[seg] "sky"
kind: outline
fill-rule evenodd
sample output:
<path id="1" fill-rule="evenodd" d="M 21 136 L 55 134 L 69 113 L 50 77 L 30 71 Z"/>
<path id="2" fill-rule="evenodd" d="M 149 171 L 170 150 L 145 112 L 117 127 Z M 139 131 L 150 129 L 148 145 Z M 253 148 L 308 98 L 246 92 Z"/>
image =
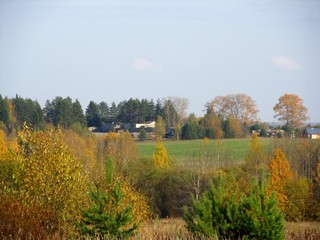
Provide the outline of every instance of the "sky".
<path id="1" fill-rule="evenodd" d="M 52 100 L 57 96 L 70 97 L 74 100 L 78 99 L 85 110 L 90 101 L 116 103 L 133 98 L 155 100 L 170 96 L 187 98 L 189 102 L 188 113 L 194 113 L 198 116 L 204 116 L 205 104 L 218 96 L 243 93 L 251 97 L 256 102 L 260 121 L 275 121 L 273 108 L 280 97 L 286 93 L 299 95 L 308 109 L 308 114 L 311 122 L 320 122 L 320 1 L 316 0 L 193 0 L 25 0 L 0 0 L 0 95 L 11 98 L 17 96 L 37 100 L 43 107 L 47 99 Z"/>

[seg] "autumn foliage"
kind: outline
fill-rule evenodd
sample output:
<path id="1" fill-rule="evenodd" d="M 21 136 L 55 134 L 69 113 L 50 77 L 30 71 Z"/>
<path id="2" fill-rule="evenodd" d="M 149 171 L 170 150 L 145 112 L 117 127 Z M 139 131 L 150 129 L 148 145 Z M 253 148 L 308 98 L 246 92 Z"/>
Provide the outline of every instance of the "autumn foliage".
<path id="1" fill-rule="evenodd" d="M 12 196 L 8 196 L 2 195 L 0 198 L 0 237 L 11 236 L 10 240 L 11 239 L 44 239 L 55 234 L 58 230 L 59 222 L 58 216 L 57 218 L 55 211 L 49 208 L 44 208 L 36 204 L 26 205 L 21 201 L 17 199 Z"/>
<path id="2" fill-rule="evenodd" d="M 285 192 L 285 187 L 293 178 L 293 174 L 291 171 L 290 166 L 287 160 L 285 155 L 282 151 L 281 149 L 275 149 L 273 155 L 273 157 L 270 163 L 270 172 L 271 176 L 270 181 L 270 186 L 269 186 L 271 191 L 275 191 L 278 197 L 279 201 L 279 205 L 278 205 L 280 209 L 285 210 L 288 205 L 288 197 Z"/>
<path id="3" fill-rule="evenodd" d="M 285 122 L 287 126 L 294 127 L 299 127 L 308 119 L 307 112 L 307 108 L 304 106 L 303 101 L 298 95 L 294 94 L 285 94 L 279 98 L 279 102 L 274 106 L 275 116 L 279 119 L 277 120 L 283 121 Z"/>
<path id="4" fill-rule="evenodd" d="M 244 168 L 245 172 L 246 172 L 253 176 L 258 176 L 259 173 L 261 169 L 267 169 L 267 166 L 266 155 L 263 150 L 262 145 L 257 134 L 253 134 L 245 161 Z"/>
<path id="5" fill-rule="evenodd" d="M 127 131 L 126 131 L 119 134 L 119 133 L 112 132 L 108 133 L 105 137 L 102 138 L 104 151 L 103 149 L 103 154 L 105 154 L 105 157 L 110 157 L 115 161 L 117 169 L 122 169 L 126 168 L 128 164 L 132 161 L 133 161 L 137 160 L 138 156 L 138 155 L 135 143 L 133 138 L 129 132 Z"/>
<path id="6" fill-rule="evenodd" d="M 62 222 L 67 222 L 71 221 L 79 215 L 79 207 L 84 204 L 83 195 L 86 191 L 86 176 L 82 171 L 82 163 L 71 152 L 69 147 L 65 144 L 63 134 L 60 129 L 49 129 L 45 131 L 37 132 L 33 132 L 30 128 L 25 125 L 24 129 L 19 133 L 20 149 L 18 153 L 19 173 L 17 177 L 19 196 L 23 201 L 29 204 L 36 204 L 45 208 L 51 208 L 56 212 Z"/>
<path id="7" fill-rule="evenodd" d="M 170 161 L 169 157 L 167 153 L 167 151 L 164 145 L 160 139 L 157 140 L 157 141 L 155 153 L 153 155 L 153 159 L 155 166 L 162 168 L 168 168 L 170 165 Z"/>
<path id="8" fill-rule="evenodd" d="M 91 185 L 95 189 L 100 188 L 108 197 L 116 192 L 121 193 L 121 206 L 131 211 L 131 219 L 133 223 L 142 223 L 154 216 L 167 217 L 181 217 L 183 206 L 191 207 L 192 201 L 189 193 L 196 193 L 198 200 L 211 179 L 219 174 L 230 176 L 234 173 L 233 195 L 226 192 L 225 198 L 230 200 L 222 201 L 222 205 L 229 201 L 233 204 L 230 197 L 238 198 L 242 194 L 248 196 L 254 184 L 248 179 L 260 172 L 260 169 L 268 167 L 270 178 L 268 194 L 274 192 L 279 201 L 277 206 L 285 215 L 286 220 L 292 221 L 319 220 L 320 186 L 320 145 L 317 141 L 292 140 L 279 144 L 280 140 L 273 140 L 275 148 L 272 157 L 268 156 L 257 135 L 253 135 L 244 166 L 226 165 L 224 148 L 220 141 L 214 140 L 214 148 L 207 137 L 203 140 L 199 154 L 197 152 L 191 166 L 175 164 L 166 149 L 164 142 L 158 139 L 153 156 L 146 158 L 139 158 L 136 144 L 129 132 L 111 133 L 97 136 L 85 131 L 76 131 L 47 126 L 46 130 L 36 131 L 26 125 L 16 134 L 0 130 L 0 238 L 27 239 L 61 238 L 72 239 L 83 237 L 76 230 L 74 223 L 81 218 L 81 209 L 89 209 L 90 202 L 88 196 Z M 114 175 L 107 185 L 105 171 L 111 170 L 105 164 L 107 159 L 111 159 L 114 166 Z M 258 203 L 258 198 L 247 199 L 249 205 Z M 259 215 L 251 215 L 245 220 L 249 222 Z M 252 210 L 252 214 L 259 213 Z"/>

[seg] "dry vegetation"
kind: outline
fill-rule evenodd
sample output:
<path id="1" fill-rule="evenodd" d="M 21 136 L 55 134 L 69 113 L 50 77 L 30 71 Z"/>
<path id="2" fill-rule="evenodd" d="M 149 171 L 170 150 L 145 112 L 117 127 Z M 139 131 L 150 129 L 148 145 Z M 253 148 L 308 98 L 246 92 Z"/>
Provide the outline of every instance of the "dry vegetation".
<path id="1" fill-rule="evenodd" d="M 155 220 L 146 224 L 142 229 L 139 235 L 133 239 L 155 239 L 159 240 L 188 239 L 197 239 L 186 230 L 184 221 L 179 218 L 168 218 L 170 219 Z M 286 222 L 286 233 L 285 240 L 302 240 L 306 239 L 311 240 L 316 240 L 320 239 L 320 222 L 302 222 L 298 223 L 294 222 Z"/>

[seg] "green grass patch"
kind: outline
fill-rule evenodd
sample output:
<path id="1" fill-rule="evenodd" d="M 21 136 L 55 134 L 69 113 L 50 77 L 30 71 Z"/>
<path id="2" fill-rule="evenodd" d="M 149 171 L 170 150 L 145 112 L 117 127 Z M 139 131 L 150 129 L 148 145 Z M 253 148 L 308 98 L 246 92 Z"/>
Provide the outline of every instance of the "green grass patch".
<path id="1" fill-rule="evenodd" d="M 210 155 L 214 158 L 218 158 L 222 160 L 237 161 L 238 162 L 244 161 L 248 151 L 248 148 L 250 144 L 251 138 L 244 138 L 242 139 L 231 139 L 213 140 L 209 140 L 207 147 L 209 149 Z M 183 162 L 193 158 L 198 158 L 206 149 L 205 145 L 204 140 L 186 140 L 184 141 L 164 141 L 164 144 L 170 157 L 174 158 L 178 164 L 183 164 Z M 156 141 L 149 142 L 140 142 L 137 144 L 140 157 L 144 157 L 151 158 L 155 151 Z M 268 138 L 260 138 L 262 145 L 265 149 L 269 149 L 271 145 L 272 140 Z"/>

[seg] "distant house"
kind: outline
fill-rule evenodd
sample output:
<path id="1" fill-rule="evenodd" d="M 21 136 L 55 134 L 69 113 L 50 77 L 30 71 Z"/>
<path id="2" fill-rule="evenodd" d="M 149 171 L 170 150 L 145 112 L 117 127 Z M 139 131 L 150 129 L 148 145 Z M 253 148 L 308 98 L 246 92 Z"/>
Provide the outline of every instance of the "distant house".
<path id="1" fill-rule="evenodd" d="M 110 132 L 114 132 L 119 133 L 126 131 L 128 131 L 131 133 L 135 140 L 138 140 L 139 132 L 143 129 L 146 131 L 147 135 L 147 139 L 154 139 L 155 137 L 154 130 L 156 123 L 155 121 L 148 121 L 150 122 L 142 123 L 122 123 L 118 124 L 112 123 L 107 123 L 102 126 L 103 127 L 97 128 L 89 128 L 90 131 L 95 133 L 98 135 L 106 134 Z"/>
<path id="2" fill-rule="evenodd" d="M 175 134 L 175 130 L 172 128 L 170 128 L 166 130 L 165 134 L 165 138 L 174 138 Z"/>
<path id="3" fill-rule="evenodd" d="M 315 139 L 320 139 L 320 128 L 306 128 L 306 130 L 304 132 L 303 136 L 308 138 Z"/>
<path id="4" fill-rule="evenodd" d="M 150 122 L 142 123 L 137 123 L 135 124 L 135 128 L 155 128 L 155 123 L 156 125 L 155 121 L 148 121 Z"/>

